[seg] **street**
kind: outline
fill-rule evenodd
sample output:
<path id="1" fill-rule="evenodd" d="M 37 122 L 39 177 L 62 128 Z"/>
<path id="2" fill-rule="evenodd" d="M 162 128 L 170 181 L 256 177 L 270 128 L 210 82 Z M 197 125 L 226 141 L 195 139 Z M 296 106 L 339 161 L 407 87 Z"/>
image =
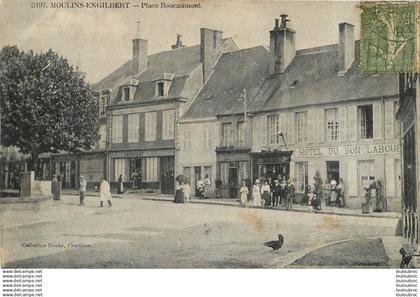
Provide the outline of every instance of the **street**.
<path id="1" fill-rule="evenodd" d="M 195 204 L 176 204 L 166 201 L 143 200 L 135 195 L 128 195 L 123 198 L 114 198 L 112 207 L 99 208 L 99 198 L 90 196 L 86 198 L 86 206 L 78 207 L 78 196 L 66 195 L 59 201 L 48 201 L 40 203 L 1 204 L 0 214 L 2 227 L 2 267 L 74 268 L 274 268 L 287 267 L 310 252 L 333 243 L 350 239 L 360 241 L 367 247 L 377 244 L 365 241 L 372 238 L 389 237 L 394 235 L 397 219 L 391 218 L 356 217 L 260 209 L 247 209 L 217 205 Z M 261 244 L 276 239 L 280 232 L 284 237 L 284 244 L 277 254 Z M 363 250 L 352 247 L 351 240 L 348 248 L 359 254 L 346 255 L 349 259 L 363 256 Z M 366 257 L 366 265 L 385 265 L 386 260 L 369 263 Z M 328 265 L 345 265 L 345 263 L 330 261 Z M 363 266 L 365 262 L 358 261 L 357 266 Z M 384 260 L 386 255 L 375 255 Z"/>

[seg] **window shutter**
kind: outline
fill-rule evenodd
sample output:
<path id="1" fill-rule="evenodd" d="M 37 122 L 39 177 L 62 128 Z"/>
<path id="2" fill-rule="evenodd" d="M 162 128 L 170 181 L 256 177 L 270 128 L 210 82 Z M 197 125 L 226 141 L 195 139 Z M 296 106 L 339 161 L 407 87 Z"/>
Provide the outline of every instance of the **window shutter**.
<path id="1" fill-rule="evenodd" d="M 386 177 L 386 196 L 389 197 L 395 197 L 395 160 L 393 159 L 388 159 L 388 157 L 385 161 L 385 165 L 386 171 L 385 169 Z"/>
<path id="2" fill-rule="evenodd" d="M 378 102 L 373 104 L 373 138 L 376 139 L 381 139 L 382 137 L 382 130 L 381 103 Z"/>
<path id="3" fill-rule="evenodd" d="M 325 129 L 324 124 L 324 109 L 318 109 L 316 112 L 317 116 L 316 115 L 316 119 L 317 137 L 318 143 L 323 143 L 324 141 L 324 133 Z"/>
<path id="4" fill-rule="evenodd" d="M 287 144 L 289 145 L 294 144 L 294 129 L 295 118 L 294 120 L 295 115 L 294 112 L 291 112 L 287 113 Z"/>
<path id="5" fill-rule="evenodd" d="M 261 118 L 261 144 L 262 146 L 266 146 L 267 144 L 267 117 L 266 115 L 262 115 Z"/>
<path id="6" fill-rule="evenodd" d="M 351 159 L 347 161 L 347 181 L 345 180 L 344 182 L 348 189 L 348 195 L 351 196 L 357 196 L 358 194 L 358 186 L 360 181 L 358 179 L 357 160 L 353 160 Z"/>
<path id="7" fill-rule="evenodd" d="M 313 110 L 309 110 L 308 113 L 308 143 L 314 143 L 315 141 L 315 111 Z"/>
<path id="8" fill-rule="evenodd" d="M 386 101 L 385 104 L 385 138 L 388 139 L 394 138 L 394 102 L 392 101 Z"/>
<path id="9" fill-rule="evenodd" d="M 353 105 L 352 105 L 348 107 L 348 117 L 349 115 L 348 123 L 349 127 L 348 130 L 349 136 L 349 140 L 353 140 L 351 141 L 357 140 L 357 134 L 358 136 L 357 130 L 359 126 L 357 122 L 357 106 Z"/>
<path id="10" fill-rule="evenodd" d="M 339 141 L 346 141 L 346 107 L 340 107 L 338 111 L 338 115 L 339 131 Z"/>

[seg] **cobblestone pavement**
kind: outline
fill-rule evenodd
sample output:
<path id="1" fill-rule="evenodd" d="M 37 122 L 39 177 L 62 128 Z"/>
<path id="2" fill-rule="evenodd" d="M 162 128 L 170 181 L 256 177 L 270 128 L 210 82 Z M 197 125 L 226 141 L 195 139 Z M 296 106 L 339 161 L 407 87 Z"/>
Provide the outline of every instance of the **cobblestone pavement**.
<path id="1" fill-rule="evenodd" d="M 393 237 L 398 218 L 362 217 L 253 209 L 194 203 L 188 204 L 176 204 L 166 201 L 145 200 L 131 195 L 114 199 L 112 207 L 99 208 L 99 198 L 95 196 L 86 197 L 86 207 L 78 207 L 78 196 L 67 195 L 60 201 L 50 201 L 28 204 L 13 204 L 1 205 L 0 213 L 2 229 L 2 267 L 79 268 L 215 268 L 263 268 L 286 267 L 313 250 L 331 243 L 351 239 Z M 263 246 L 262 242 L 275 239 L 278 233 L 284 234 L 285 242 L 278 254 Z"/>

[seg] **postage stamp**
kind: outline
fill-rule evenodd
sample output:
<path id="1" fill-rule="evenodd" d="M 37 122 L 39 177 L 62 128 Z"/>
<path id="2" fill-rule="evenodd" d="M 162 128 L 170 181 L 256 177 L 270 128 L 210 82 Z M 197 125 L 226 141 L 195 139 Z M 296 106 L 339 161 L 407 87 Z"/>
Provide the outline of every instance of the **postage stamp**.
<path id="1" fill-rule="evenodd" d="M 416 21 L 416 3 L 382 3 L 376 2 L 362 5 L 361 24 L 361 65 L 364 72 L 369 73 L 389 73 L 412 72 L 416 72 L 416 35 L 417 24 Z"/>

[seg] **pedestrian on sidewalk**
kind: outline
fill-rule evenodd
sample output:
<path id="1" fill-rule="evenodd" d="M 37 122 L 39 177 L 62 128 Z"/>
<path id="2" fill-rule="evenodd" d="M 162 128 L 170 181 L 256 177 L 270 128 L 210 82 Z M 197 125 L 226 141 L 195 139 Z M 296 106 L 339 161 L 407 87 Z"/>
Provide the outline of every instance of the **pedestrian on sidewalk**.
<path id="1" fill-rule="evenodd" d="M 190 203 L 191 201 L 191 189 L 188 178 L 187 178 L 182 186 L 183 193 L 184 197 L 184 203 Z"/>
<path id="2" fill-rule="evenodd" d="M 254 207 L 260 207 L 261 205 L 261 193 L 260 180 L 258 179 L 257 178 L 253 187 L 253 203 Z"/>
<path id="3" fill-rule="evenodd" d="M 287 184 L 286 193 L 287 197 L 286 206 L 287 209 L 292 209 L 293 205 L 293 201 L 295 196 L 295 187 L 293 178 L 290 178 Z"/>
<path id="4" fill-rule="evenodd" d="M 264 207 L 269 208 L 271 204 L 271 191 L 270 187 L 268 183 L 268 180 L 265 180 L 264 183 L 261 188 L 261 192 L 264 205 Z"/>
<path id="5" fill-rule="evenodd" d="M 184 197 L 183 186 L 183 182 L 178 180 L 175 182 L 176 190 L 174 200 L 173 202 L 176 203 L 184 203 Z"/>
<path id="6" fill-rule="evenodd" d="M 277 207 L 279 204 L 280 190 L 280 186 L 279 181 L 277 178 L 274 182 L 274 185 L 272 189 L 272 205 L 273 207 Z"/>
<path id="7" fill-rule="evenodd" d="M 211 181 L 208 175 L 206 173 L 204 180 L 204 194 L 203 194 L 205 199 L 210 198 L 211 194 Z"/>
<path id="8" fill-rule="evenodd" d="M 282 176 L 280 183 L 280 192 L 279 190 L 280 196 L 280 205 L 282 206 L 286 206 L 287 194 L 287 184 L 285 176 Z"/>
<path id="9" fill-rule="evenodd" d="M 87 182 L 84 176 L 80 176 L 80 202 L 79 206 L 84 206 L 84 200 L 86 192 L 87 184 Z"/>
<path id="10" fill-rule="evenodd" d="M 57 201 L 61 199 L 61 193 L 60 184 L 56 175 L 53 175 L 52 183 L 51 188 L 51 189 L 53 196 L 53 200 L 55 200 Z"/>
<path id="11" fill-rule="evenodd" d="M 103 207 L 105 201 L 106 201 L 108 202 L 108 206 L 111 207 L 112 205 L 111 201 L 112 197 L 110 191 L 110 186 L 108 182 L 102 176 L 101 180 L 100 189 L 100 207 Z"/>
<path id="12" fill-rule="evenodd" d="M 315 192 L 315 188 L 314 190 L 313 186 L 310 186 L 309 192 L 308 195 L 308 212 L 314 212 L 316 209 L 317 198 Z"/>
<path id="13" fill-rule="evenodd" d="M 344 184 L 344 180 L 341 178 L 339 178 L 339 181 L 336 187 L 337 195 L 337 203 L 339 207 L 344 207 L 345 203 L 344 198 L 344 189 L 345 191 Z"/>
<path id="14" fill-rule="evenodd" d="M 240 190 L 240 206 L 242 207 L 246 207 L 247 205 L 249 191 L 245 181 L 243 181 Z"/>
<path id="15" fill-rule="evenodd" d="M 122 175 L 120 175 L 118 180 L 119 184 L 118 182 L 118 188 L 117 193 L 119 194 L 123 194 L 124 192 L 124 188 L 123 183 L 124 181 Z"/>

